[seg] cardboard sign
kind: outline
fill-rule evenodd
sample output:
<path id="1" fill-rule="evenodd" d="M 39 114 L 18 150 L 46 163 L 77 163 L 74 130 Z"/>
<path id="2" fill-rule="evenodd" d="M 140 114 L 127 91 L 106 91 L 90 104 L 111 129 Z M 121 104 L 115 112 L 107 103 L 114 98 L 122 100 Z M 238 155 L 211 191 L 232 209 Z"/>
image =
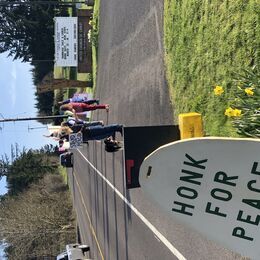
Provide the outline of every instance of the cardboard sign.
<path id="1" fill-rule="evenodd" d="M 210 138 L 199 138 L 175 142 L 161 147 L 148 156 L 141 165 L 139 179 L 142 189 L 148 194 L 150 198 L 158 203 L 163 210 L 182 223 L 189 226 L 225 247 L 253 259 L 260 259 L 260 144 L 260 140 L 250 139 Z"/>
<path id="2" fill-rule="evenodd" d="M 180 139 L 180 135 L 178 126 L 174 125 L 161 125 L 159 126 L 144 126 L 128 127 L 124 127 L 124 135 L 125 165 L 126 181 L 126 185 L 128 189 L 140 187 L 139 182 L 139 169 L 141 164 L 145 157 L 160 146 Z"/>
<path id="3" fill-rule="evenodd" d="M 70 149 L 75 149 L 82 145 L 83 141 L 83 136 L 81 132 L 77 133 L 71 134 L 69 136 Z"/>

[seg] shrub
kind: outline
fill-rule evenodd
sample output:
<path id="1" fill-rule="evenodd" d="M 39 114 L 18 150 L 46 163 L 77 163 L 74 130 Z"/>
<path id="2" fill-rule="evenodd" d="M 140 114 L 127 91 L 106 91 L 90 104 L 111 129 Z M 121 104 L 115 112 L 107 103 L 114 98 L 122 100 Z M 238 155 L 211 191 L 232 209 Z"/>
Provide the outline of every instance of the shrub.
<path id="1" fill-rule="evenodd" d="M 258 68 L 255 66 L 250 69 L 245 70 L 240 74 L 234 74 L 233 85 L 234 92 L 229 100 L 225 100 L 225 96 L 221 95 L 226 91 L 222 86 L 216 86 L 214 90 L 214 95 L 218 97 L 219 104 L 228 101 L 229 107 L 223 111 L 224 115 L 232 119 L 232 124 L 235 128 L 238 134 L 244 136 L 256 138 L 260 138 L 260 88 L 259 90 L 260 82 L 260 74 Z"/>
<path id="2" fill-rule="evenodd" d="M 243 74 L 237 76 L 237 77 L 234 81 L 237 87 L 235 94 L 235 98 L 233 102 L 233 106 L 237 109 L 241 111 L 241 116 L 233 118 L 233 125 L 237 130 L 238 134 L 250 137 L 260 138 L 260 75 L 259 70 L 256 66 L 249 70 L 244 70 Z"/>

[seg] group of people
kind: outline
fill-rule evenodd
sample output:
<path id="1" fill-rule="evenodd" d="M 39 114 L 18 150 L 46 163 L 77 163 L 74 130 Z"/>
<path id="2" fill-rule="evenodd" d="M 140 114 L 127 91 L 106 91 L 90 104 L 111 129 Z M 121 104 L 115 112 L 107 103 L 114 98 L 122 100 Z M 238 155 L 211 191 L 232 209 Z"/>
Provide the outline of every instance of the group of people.
<path id="1" fill-rule="evenodd" d="M 99 109 L 105 109 L 108 113 L 109 109 L 109 104 L 99 104 L 99 99 L 93 99 L 89 100 L 85 97 L 77 96 L 73 96 L 75 97 L 59 102 L 60 106 L 60 110 L 61 114 L 68 115 L 66 121 L 62 122 L 60 127 L 58 130 L 53 132 L 47 137 L 51 137 L 58 141 L 59 141 L 59 146 L 62 147 L 65 141 L 69 141 L 69 135 L 75 133 L 81 132 L 83 139 L 83 143 L 86 143 L 91 140 L 103 140 L 104 138 L 105 150 L 108 152 L 115 152 L 121 148 L 120 142 L 116 140 L 116 134 L 118 131 L 122 136 L 123 125 L 117 124 L 104 125 L 104 121 L 86 121 L 79 118 L 80 115 L 82 115 L 88 111 Z"/>

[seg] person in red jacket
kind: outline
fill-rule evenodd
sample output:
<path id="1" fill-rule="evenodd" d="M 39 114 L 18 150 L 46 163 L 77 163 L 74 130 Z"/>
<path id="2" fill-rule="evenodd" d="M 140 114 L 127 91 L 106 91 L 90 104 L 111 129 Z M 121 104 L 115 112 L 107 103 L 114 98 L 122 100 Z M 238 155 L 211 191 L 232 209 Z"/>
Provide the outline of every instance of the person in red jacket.
<path id="1" fill-rule="evenodd" d="M 70 111 L 74 113 L 82 113 L 82 112 L 94 110 L 99 109 L 106 109 L 107 112 L 109 109 L 109 105 L 107 104 L 95 105 L 91 105 L 83 103 L 72 102 L 72 103 L 61 105 L 60 108 L 61 111 Z"/>

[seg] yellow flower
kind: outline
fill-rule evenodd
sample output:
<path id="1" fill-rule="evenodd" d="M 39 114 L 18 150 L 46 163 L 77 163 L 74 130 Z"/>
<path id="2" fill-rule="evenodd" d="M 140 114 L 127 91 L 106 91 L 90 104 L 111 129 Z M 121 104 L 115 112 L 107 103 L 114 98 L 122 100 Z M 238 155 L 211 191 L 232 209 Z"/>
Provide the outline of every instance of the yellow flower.
<path id="1" fill-rule="evenodd" d="M 252 86 L 251 88 L 246 88 L 245 91 L 246 94 L 251 96 L 255 94 L 254 93 Z"/>
<path id="2" fill-rule="evenodd" d="M 225 115 L 229 117 L 237 117 L 241 116 L 242 112 L 241 110 L 237 109 L 233 109 L 230 107 L 225 110 Z"/>
<path id="3" fill-rule="evenodd" d="M 242 111 L 238 109 L 234 109 L 233 112 L 233 116 L 236 117 L 241 116 Z"/>
<path id="4" fill-rule="evenodd" d="M 234 112 L 234 110 L 230 107 L 225 110 L 225 115 L 229 117 L 232 117 Z"/>
<path id="5" fill-rule="evenodd" d="M 218 96 L 220 96 L 224 91 L 223 87 L 221 86 L 216 86 L 214 89 L 214 94 Z"/>

